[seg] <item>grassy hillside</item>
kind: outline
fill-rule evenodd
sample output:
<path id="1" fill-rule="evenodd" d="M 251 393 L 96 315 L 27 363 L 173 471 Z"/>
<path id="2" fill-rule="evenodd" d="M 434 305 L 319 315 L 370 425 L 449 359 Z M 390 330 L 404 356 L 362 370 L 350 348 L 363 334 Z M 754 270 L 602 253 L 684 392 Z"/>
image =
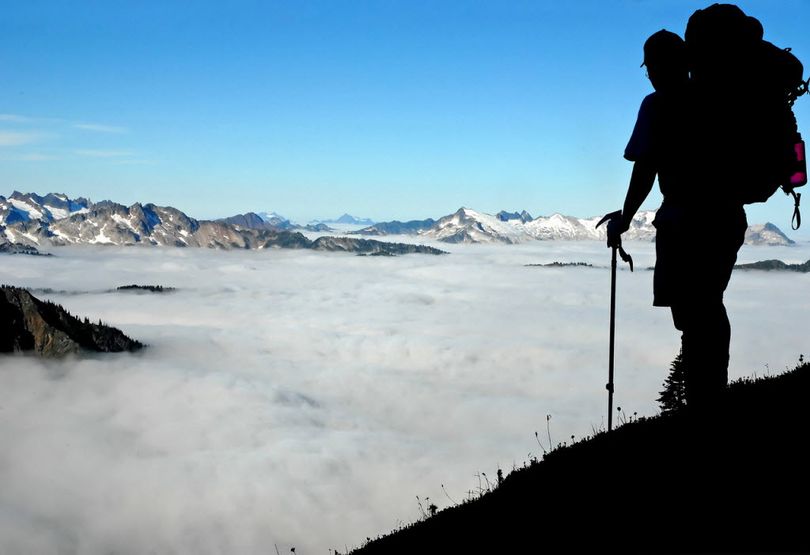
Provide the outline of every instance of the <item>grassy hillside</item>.
<path id="1" fill-rule="evenodd" d="M 353 552 L 359 555 L 414 553 L 598 553 L 801 552 L 810 552 L 810 365 L 804 364 L 780 376 L 733 383 L 722 408 L 712 415 L 673 414 L 635 421 L 614 430 L 553 451 L 541 461 L 507 475 L 500 486 L 477 499 L 449 509 L 376 540 Z"/>

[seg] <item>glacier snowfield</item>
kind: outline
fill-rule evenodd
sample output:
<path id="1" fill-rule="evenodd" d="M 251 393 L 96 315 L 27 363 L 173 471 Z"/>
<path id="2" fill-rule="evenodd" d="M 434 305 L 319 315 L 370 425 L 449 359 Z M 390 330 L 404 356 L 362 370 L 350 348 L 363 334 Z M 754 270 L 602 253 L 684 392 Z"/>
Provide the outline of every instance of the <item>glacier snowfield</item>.
<path id="1" fill-rule="evenodd" d="M 554 443 L 588 434 L 605 423 L 608 339 L 609 251 L 597 242 L 541 242 L 508 246 L 434 244 L 452 254 L 445 256 L 368 257 L 299 251 L 214 251 L 205 249 L 68 247 L 52 249 L 53 257 L 9 256 L 0 259 L 0 283 L 55 291 L 36 295 L 60 303 L 77 316 L 101 319 L 150 346 L 142 353 L 45 362 L 29 356 L 0 356 L 0 552 L 129 553 L 246 553 L 267 552 L 328 553 L 418 518 L 417 495 L 442 507 L 450 503 L 441 486 L 458 502 L 479 485 L 476 473 L 506 471 L 540 453 L 534 432 L 546 443 L 546 414 Z M 800 353 L 809 354 L 810 274 L 735 272 L 726 298 L 733 329 L 731 376 L 774 373 L 794 364 Z M 619 271 L 615 402 L 627 414 L 650 415 L 679 341 L 667 310 L 651 307 L 653 244 L 628 242 L 638 271 Z M 810 242 L 791 247 L 743 247 L 740 263 L 776 258 L 792 263 L 810 260 Z M 172 294 L 109 293 L 109 289 L 132 283 L 178 287 Z M 555 261 L 592 263 L 596 267 L 526 267 Z"/>

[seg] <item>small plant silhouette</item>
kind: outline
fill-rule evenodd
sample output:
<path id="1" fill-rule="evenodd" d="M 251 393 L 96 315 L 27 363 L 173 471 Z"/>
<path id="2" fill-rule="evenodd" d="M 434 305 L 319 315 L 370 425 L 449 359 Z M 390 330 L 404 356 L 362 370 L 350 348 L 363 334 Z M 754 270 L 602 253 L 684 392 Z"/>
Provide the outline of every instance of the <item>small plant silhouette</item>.
<path id="1" fill-rule="evenodd" d="M 686 370 L 681 351 L 673 361 L 670 368 L 670 373 L 664 383 L 664 390 L 660 392 L 658 400 L 662 413 L 667 414 L 676 412 L 686 406 L 686 395 L 685 386 Z"/>

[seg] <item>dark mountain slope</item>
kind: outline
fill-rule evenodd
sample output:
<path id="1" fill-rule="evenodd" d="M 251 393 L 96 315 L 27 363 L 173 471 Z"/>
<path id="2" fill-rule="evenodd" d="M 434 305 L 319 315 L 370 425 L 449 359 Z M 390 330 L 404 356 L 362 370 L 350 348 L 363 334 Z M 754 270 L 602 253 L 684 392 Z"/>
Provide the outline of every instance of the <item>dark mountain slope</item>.
<path id="1" fill-rule="evenodd" d="M 0 353 L 9 352 L 32 351 L 44 357 L 57 357 L 84 351 L 107 352 L 136 351 L 144 346 L 140 343 L 129 338 L 118 329 L 101 324 L 90 323 L 87 319 L 83 321 L 73 316 L 60 306 L 53 303 L 41 301 L 24 289 L 0 285 Z"/>
<path id="2" fill-rule="evenodd" d="M 677 414 L 643 419 L 550 453 L 542 461 L 508 475 L 501 486 L 471 502 L 439 512 L 434 516 L 365 545 L 357 554 L 442 553 L 599 553 L 810 552 L 810 461 L 808 435 L 810 428 L 810 365 L 805 364 L 782 376 L 733 384 L 722 408 L 712 415 Z"/>

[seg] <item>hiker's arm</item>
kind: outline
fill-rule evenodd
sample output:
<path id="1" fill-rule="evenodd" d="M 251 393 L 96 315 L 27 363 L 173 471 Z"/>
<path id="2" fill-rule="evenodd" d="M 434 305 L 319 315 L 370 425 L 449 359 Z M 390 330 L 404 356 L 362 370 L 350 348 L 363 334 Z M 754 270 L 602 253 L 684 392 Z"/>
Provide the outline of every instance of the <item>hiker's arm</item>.
<path id="1" fill-rule="evenodd" d="M 623 206 L 621 219 L 619 228 L 619 233 L 623 233 L 628 230 L 634 216 L 652 189 L 655 181 L 656 173 L 655 165 L 648 161 L 640 160 L 634 163 L 630 182 Z"/>
<path id="2" fill-rule="evenodd" d="M 621 242 L 621 234 L 628 230 L 634 216 L 652 189 L 655 180 L 656 172 L 655 166 L 648 161 L 638 160 L 634 164 L 630 182 L 620 218 L 613 219 L 607 223 L 607 241 L 608 247 L 618 247 Z"/>

